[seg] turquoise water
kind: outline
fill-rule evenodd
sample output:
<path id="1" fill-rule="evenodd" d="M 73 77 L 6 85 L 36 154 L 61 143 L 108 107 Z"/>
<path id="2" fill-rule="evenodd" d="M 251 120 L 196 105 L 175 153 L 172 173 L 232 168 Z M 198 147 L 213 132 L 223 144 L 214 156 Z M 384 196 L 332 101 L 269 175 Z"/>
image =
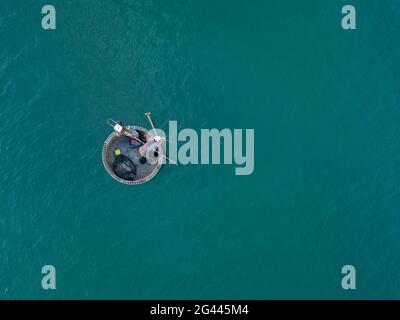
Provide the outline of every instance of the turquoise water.
<path id="1" fill-rule="evenodd" d="M 357 31 L 343 31 L 340 24 L 343 1 L 291 0 L 249 1 L 126 1 L 51 1 L 57 11 L 57 30 L 45 31 L 41 27 L 43 1 L 3 0 L 0 5 L 0 172 L 0 299 L 43 299 L 100 298 L 145 299 L 240 298 L 263 299 L 290 298 L 400 298 L 399 256 L 400 230 L 400 124 L 400 5 L 396 0 L 368 1 L 351 0 L 357 11 Z M 106 174 L 101 161 L 101 147 L 111 130 L 104 122 L 110 117 L 146 127 L 145 111 L 151 111 L 158 127 L 168 129 L 168 120 L 178 120 L 178 128 L 255 128 L 255 172 L 249 176 L 235 176 L 232 165 L 165 166 L 150 183 L 133 187 L 119 184 Z M 357 291 L 344 291 L 341 287 L 341 267 L 350 263 L 357 268 Z M 46 264 L 55 265 L 57 272 L 57 290 L 45 292 L 41 287 L 41 267 Z"/>

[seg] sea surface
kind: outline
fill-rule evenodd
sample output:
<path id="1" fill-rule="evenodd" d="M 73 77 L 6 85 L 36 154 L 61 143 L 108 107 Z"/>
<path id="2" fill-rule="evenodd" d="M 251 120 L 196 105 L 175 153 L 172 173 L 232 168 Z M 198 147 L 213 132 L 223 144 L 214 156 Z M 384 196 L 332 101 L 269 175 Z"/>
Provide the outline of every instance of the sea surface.
<path id="1" fill-rule="evenodd" d="M 400 298 L 400 2 L 396 0 L 364 1 L 274 0 L 233 1 L 223 0 L 51 0 L 0 0 L 0 299 L 345 299 Z M 168 131 L 168 120 L 176 120 L 179 128 L 255 129 L 255 169 L 251 176 L 235 176 L 235 165 L 165 165 L 153 180 L 140 186 L 127 186 L 114 181 L 104 170 L 101 158 L 103 142 L 111 132 L 105 121 L 112 118 L 148 128 L 146 111 L 151 111 L 156 126 Z M 349 2 L 356 7 L 358 29 L 345 31 L 341 26 L 341 8 Z M 341 285 L 343 265 L 353 265 L 356 269 L 357 290 L 344 291 Z M 57 30 L 43 30 L 41 9 L 47 3 L 56 7 Z M 54 265 L 57 274 L 56 290 L 42 290 L 43 265 Z"/>

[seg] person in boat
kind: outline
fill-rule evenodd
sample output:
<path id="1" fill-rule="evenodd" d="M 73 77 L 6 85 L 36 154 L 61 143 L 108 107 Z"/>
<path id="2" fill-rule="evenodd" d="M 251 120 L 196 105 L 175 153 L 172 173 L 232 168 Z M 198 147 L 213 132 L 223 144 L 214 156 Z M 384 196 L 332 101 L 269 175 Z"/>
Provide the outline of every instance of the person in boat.
<path id="1" fill-rule="evenodd" d="M 119 132 L 118 133 L 119 136 L 124 135 L 128 135 L 129 133 L 129 131 L 125 126 L 122 121 L 118 121 L 117 123 L 121 128 Z"/>
<path id="2" fill-rule="evenodd" d="M 155 136 L 144 144 L 139 148 L 139 152 L 142 157 L 142 158 L 146 158 L 146 161 L 150 161 L 150 163 L 154 163 L 158 161 L 159 151 L 159 146 L 160 148 L 162 142 L 162 138 L 159 136 Z"/>
<path id="3" fill-rule="evenodd" d="M 132 143 L 135 139 L 134 138 L 138 139 L 139 138 L 139 134 L 136 130 L 132 129 L 128 129 L 123 123 L 124 122 L 120 121 L 116 123 L 120 126 L 120 130 L 118 131 L 117 131 L 119 136 L 125 135 L 126 136 L 133 139 L 132 140 L 130 144 L 135 145 L 135 143 Z M 136 142 L 140 143 L 137 141 L 136 141 Z"/>

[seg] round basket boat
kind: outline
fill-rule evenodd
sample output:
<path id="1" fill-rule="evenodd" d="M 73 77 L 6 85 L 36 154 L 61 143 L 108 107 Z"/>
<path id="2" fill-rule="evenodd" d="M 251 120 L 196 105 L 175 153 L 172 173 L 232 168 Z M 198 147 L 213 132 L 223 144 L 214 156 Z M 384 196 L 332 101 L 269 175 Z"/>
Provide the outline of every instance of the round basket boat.
<path id="1" fill-rule="evenodd" d="M 108 137 L 103 145 L 102 156 L 102 160 L 105 168 L 109 175 L 121 183 L 129 185 L 135 185 L 144 183 L 152 179 L 157 174 L 161 167 L 164 159 L 158 155 L 158 160 L 154 165 L 146 161 L 143 164 L 143 158 L 139 152 L 139 146 L 131 144 L 132 139 L 115 131 L 113 131 Z M 128 179 L 118 176 L 114 169 L 114 165 L 116 158 L 116 153 L 117 149 L 131 163 L 135 166 L 136 171 L 134 177 Z M 139 134 L 143 142 L 147 140 L 148 134 L 148 130 L 139 126 L 125 126 L 130 130 L 136 130 Z M 164 150 L 158 150 L 163 154 Z"/>

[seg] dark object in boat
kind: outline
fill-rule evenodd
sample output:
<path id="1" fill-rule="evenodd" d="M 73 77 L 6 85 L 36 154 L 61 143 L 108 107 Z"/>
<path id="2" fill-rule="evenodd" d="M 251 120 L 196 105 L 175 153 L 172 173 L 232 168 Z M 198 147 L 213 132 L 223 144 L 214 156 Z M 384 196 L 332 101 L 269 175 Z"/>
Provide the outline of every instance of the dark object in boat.
<path id="1" fill-rule="evenodd" d="M 125 180 L 132 181 L 135 179 L 136 175 L 136 167 L 132 160 L 125 156 L 121 154 L 120 154 L 116 156 L 116 157 L 113 164 L 113 170 L 116 175 L 121 178 Z"/>

